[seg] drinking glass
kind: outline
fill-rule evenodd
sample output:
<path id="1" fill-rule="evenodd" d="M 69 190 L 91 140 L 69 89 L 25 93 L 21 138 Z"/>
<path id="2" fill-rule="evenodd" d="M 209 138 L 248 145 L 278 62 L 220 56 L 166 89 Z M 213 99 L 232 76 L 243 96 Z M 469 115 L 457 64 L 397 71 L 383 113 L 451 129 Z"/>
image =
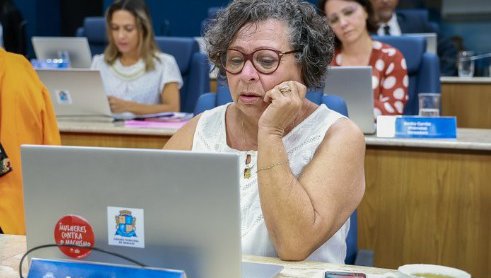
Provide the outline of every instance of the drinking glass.
<path id="1" fill-rule="evenodd" d="M 432 117 L 436 117 L 440 115 L 440 94 L 436 93 L 420 93 L 418 94 L 419 100 L 419 116 Z"/>
<path id="2" fill-rule="evenodd" d="M 458 55 L 458 76 L 461 77 L 472 77 L 474 74 L 474 61 L 471 56 L 474 56 L 474 52 L 470 51 L 460 51 Z"/>

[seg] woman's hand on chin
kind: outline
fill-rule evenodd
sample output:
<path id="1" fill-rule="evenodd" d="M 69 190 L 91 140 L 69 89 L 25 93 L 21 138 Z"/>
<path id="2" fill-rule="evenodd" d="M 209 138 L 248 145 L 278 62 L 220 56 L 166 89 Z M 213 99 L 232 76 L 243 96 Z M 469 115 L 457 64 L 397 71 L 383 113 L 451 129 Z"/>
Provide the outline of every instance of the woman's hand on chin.
<path id="1" fill-rule="evenodd" d="M 286 129 L 293 124 L 300 113 L 303 106 L 303 103 L 307 89 L 305 85 L 295 81 L 284 81 L 265 93 L 264 100 L 265 102 L 270 103 L 259 119 L 259 129 L 266 132 L 278 135 L 282 137 L 284 134 Z"/>

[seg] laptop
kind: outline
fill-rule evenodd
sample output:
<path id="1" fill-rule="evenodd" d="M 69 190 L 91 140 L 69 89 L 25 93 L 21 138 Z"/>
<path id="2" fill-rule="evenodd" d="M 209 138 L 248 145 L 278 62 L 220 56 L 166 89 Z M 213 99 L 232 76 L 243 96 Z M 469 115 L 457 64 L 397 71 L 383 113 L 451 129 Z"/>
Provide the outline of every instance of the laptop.
<path id="1" fill-rule="evenodd" d="M 71 67 L 76 68 L 91 68 L 92 57 L 88 41 L 86 37 L 38 37 L 34 36 L 32 39 L 33 46 L 37 59 L 44 60 L 48 59 L 59 58 L 59 51 L 67 51 L 70 61 Z"/>
<path id="2" fill-rule="evenodd" d="M 81 240 L 81 235 L 63 234 L 68 231 L 93 231 L 95 246 L 134 259 L 148 266 L 184 270 L 189 277 L 273 277 L 283 269 L 275 265 L 247 264 L 241 267 L 241 250 L 239 194 L 239 157 L 235 154 L 201 153 L 185 151 L 171 151 L 139 149 L 23 145 L 21 149 L 23 173 L 27 249 L 41 245 L 60 242 L 56 237 L 63 236 L 67 239 Z M 70 259 L 57 247 L 37 250 L 32 256 L 48 259 Z M 93 251 L 81 260 L 121 264 L 128 264 L 118 258 Z M 90 228 L 70 227 L 60 224 L 68 218 L 83 219 Z"/>
<path id="3" fill-rule="evenodd" d="M 104 90 L 102 79 L 98 70 L 82 69 L 63 69 L 59 70 L 51 69 L 36 69 L 40 79 L 49 90 L 57 119 L 61 120 L 94 121 L 110 121 L 124 119 L 130 119 L 135 116 L 131 113 L 111 114 L 108 100 Z"/>
<path id="4" fill-rule="evenodd" d="M 426 39 L 426 52 L 431 53 L 437 55 L 437 34 L 435 33 L 404 33 L 403 36 L 423 37 L 424 38 Z"/>
<path id="5" fill-rule="evenodd" d="M 372 85 L 372 70 L 370 66 L 352 66 L 346 67 L 328 67 L 324 89 L 324 93 L 328 95 L 336 95 L 342 97 L 345 101 L 347 105 L 349 118 L 358 125 L 361 130 L 366 134 L 371 134 L 375 133 L 374 104 Z"/>

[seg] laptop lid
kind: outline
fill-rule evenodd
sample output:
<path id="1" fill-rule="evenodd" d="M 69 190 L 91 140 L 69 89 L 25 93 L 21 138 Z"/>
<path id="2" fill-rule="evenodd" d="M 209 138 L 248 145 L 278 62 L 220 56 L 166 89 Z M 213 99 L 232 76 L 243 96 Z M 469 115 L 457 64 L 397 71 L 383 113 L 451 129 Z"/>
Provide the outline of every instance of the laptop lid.
<path id="1" fill-rule="evenodd" d="M 422 37 L 426 39 L 426 50 L 429 54 L 430 53 L 437 55 L 437 34 L 435 33 L 406 33 L 402 35 L 405 36 L 409 36 Z"/>
<path id="2" fill-rule="evenodd" d="M 49 90 L 57 118 L 82 118 L 86 117 L 99 118 L 105 118 L 111 122 L 113 119 L 105 92 L 99 70 L 79 69 L 64 69 L 60 70 L 42 69 L 38 69 L 37 72 L 40 79 Z"/>
<path id="3" fill-rule="evenodd" d="M 49 59 L 58 58 L 58 52 L 63 51 L 68 51 L 71 67 L 76 68 L 90 68 L 92 56 L 90 50 L 87 38 L 85 37 L 36 37 L 32 37 L 32 43 L 37 59 Z"/>
<path id="4" fill-rule="evenodd" d="M 372 87 L 372 70 L 370 66 L 352 66 L 348 67 L 329 67 L 326 78 L 324 93 L 330 95 L 336 95 L 342 97 L 345 101 L 347 105 L 349 118 L 360 127 L 361 130 L 366 134 L 371 134 L 375 133 L 374 109 L 374 103 Z"/>
<path id="5" fill-rule="evenodd" d="M 96 247 L 127 256 L 149 266 L 179 269 L 184 269 L 189 277 L 240 277 L 241 265 L 239 191 L 239 158 L 235 154 L 201 153 L 182 151 L 166 151 L 158 150 L 46 146 L 23 145 L 22 157 L 27 248 L 55 242 L 54 232 L 60 219 L 68 215 L 75 215 L 84 219 L 93 228 Z M 84 260 L 126 264 L 128 262 L 93 251 Z M 57 248 L 37 250 L 32 256 L 43 258 L 68 258 Z M 135 237 L 123 235 L 134 231 Z"/>

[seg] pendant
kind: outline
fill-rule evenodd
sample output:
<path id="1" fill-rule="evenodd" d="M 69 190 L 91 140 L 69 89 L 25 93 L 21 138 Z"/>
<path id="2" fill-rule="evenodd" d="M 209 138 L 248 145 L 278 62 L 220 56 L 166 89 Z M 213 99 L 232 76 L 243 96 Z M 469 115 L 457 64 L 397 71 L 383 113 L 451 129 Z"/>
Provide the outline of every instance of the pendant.
<path id="1" fill-rule="evenodd" d="M 249 179 L 251 176 L 251 168 L 245 168 L 244 171 L 244 177 L 245 179 Z"/>
<path id="2" fill-rule="evenodd" d="M 247 153 L 246 156 L 244 172 L 243 174 L 245 179 L 247 179 L 251 178 L 252 174 L 252 168 L 253 168 L 255 163 L 252 162 L 252 157 L 250 153 Z"/>

